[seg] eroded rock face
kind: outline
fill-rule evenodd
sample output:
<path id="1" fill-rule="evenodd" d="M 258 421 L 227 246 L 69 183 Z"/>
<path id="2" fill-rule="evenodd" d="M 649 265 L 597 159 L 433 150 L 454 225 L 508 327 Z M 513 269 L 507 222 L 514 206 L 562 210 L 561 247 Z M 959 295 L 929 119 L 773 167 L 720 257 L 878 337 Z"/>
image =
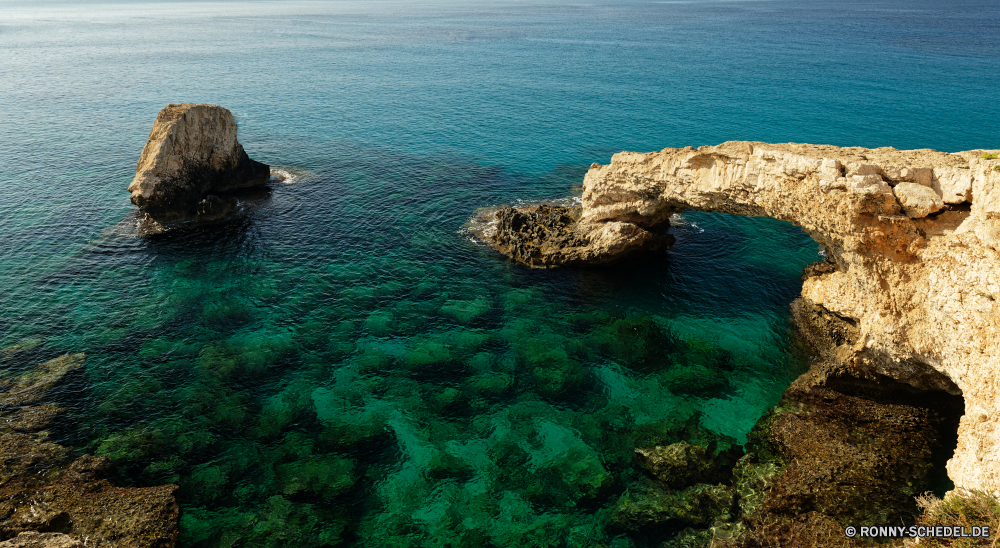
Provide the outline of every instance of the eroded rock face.
<path id="1" fill-rule="evenodd" d="M 626 152 L 616 154 L 608 166 L 593 165 L 584 179 L 582 205 L 577 227 L 583 241 L 615 222 L 652 227 L 676 210 L 689 209 L 771 217 L 796 224 L 826 248 L 829 264 L 809 271 L 802 288 L 802 299 L 835 317 L 845 319 L 852 334 L 831 352 L 844 373 L 873 380 L 878 374 L 923 389 L 940 389 L 965 396 L 965 413 L 959 428 L 958 446 L 947 467 L 955 486 L 1000 491 L 1000 309 L 1000 161 L 983 158 L 983 150 L 951 154 L 927 150 L 865 149 L 815 145 L 730 142 L 714 147 L 671 149 L 645 154 Z M 899 195 L 906 195 L 917 185 L 933 192 L 918 191 L 931 205 L 902 204 Z M 630 239 L 621 238 L 618 249 L 626 255 Z"/>
<path id="2" fill-rule="evenodd" d="M 221 193 L 262 185 L 269 179 L 270 171 L 268 166 L 250 159 L 237 139 L 237 126 L 232 114 L 227 109 L 216 105 L 183 103 L 168 105 L 160 111 L 137 165 L 135 177 L 128 188 L 133 203 L 156 220 L 187 218 L 206 220 L 218 219 L 235 206 L 236 200 L 229 196 L 219 197 Z"/>

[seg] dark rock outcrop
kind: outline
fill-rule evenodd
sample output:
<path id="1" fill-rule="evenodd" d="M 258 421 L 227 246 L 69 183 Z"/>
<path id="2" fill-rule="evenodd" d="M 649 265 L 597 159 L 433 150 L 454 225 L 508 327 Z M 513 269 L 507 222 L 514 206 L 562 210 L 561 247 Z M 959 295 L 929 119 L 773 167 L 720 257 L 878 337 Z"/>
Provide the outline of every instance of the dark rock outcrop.
<path id="1" fill-rule="evenodd" d="M 262 185 L 268 181 L 270 174 L 269 166 L 250 159 L 237 139 L 237 126 L 233 115 L 225 108 L 216 105 L 184 103 L 168 105 L 160 111 L 137 165 L 135 177 L 128 188 L 133 203 L 155 220 L 187 219 L 214 220 L 223 216 L 237 204 L 235 198 L 219 194 Z"/>
<path id="2" fill-rule="evenodd" d="M 919 511 L 914 497 L 930 490 L 942 490 L 944 462 L 954 449 L 959 418 L 964 410 L 962 398 L 942 390 L 922 390 L 877 373 L 847 351 L 860 335 L 854 321 L 840 317 L 802 298 L 793 303 L 793 313 L 799 333 L 817 358 L 813 366 L 787 389 L 779 405 L 761 419 L 748 437 L 748 453 L 734 468 L 734 483 L 739 494 L 744 530 L 734 539 L 714 539 L 709 546 L 751 548 L 767 546 L 819 547 L 862 546 L 864 541 L 844 536 L 846 525 L 911 525 Z M 806 274 L 818 275 L 824 268 L 815 264 Z M 933 378 L 927 386 L 939 385 Z"/>
<path id="3" fill-rule="evenodd" d="M 669 223 L 665 219 L 653 226 L 643 227 L 630 223 L 603 223 L 599 229 L 580 223 L 581 208 L 544 205 L 518 207 L 504 207 L 483 213 L 495 222 L 494 228 L 481 235 L 491 246 L 520 263 L 533 267 L 549 267 L 579 264 L 591 265 L 609 263 L 640 252 L 664 249 L 673 242 L 673 237 L 666 233 Z"/>

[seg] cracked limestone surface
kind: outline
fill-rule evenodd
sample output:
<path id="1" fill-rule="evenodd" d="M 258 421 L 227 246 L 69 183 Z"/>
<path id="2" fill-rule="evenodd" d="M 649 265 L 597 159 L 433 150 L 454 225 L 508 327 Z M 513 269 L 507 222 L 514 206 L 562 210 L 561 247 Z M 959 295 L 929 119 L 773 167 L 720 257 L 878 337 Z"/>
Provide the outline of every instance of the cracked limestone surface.
<path id="1" fill-rule="evenodd" d="M 923 150 L 846 148 L 824 145 L 729 142 L 716 146 L 665 150 L 649 153 L 624 152 L 614 155 L 609 165 L 593 165 L 585 177 L 579 226 L 595 232 L 607 223 L 630 223 L 640 226 L 655 226 L 673 212 L 685 209 L 777 218 L 799 226 L 826 248 L 827 263 L 806 269 L 802 298 L 858 326 L 858 335 L 837 349 L 838 361 L 853 375 L 870 379 L 883 374 L 921 389 L 942 389 L 966 398 L 957 449 L 947 468 L 957 487 L 1000 490 L 1000 384 L 997 380 L 1000 364 L 1000 164 L 982 150 L 952 153 Z"/>

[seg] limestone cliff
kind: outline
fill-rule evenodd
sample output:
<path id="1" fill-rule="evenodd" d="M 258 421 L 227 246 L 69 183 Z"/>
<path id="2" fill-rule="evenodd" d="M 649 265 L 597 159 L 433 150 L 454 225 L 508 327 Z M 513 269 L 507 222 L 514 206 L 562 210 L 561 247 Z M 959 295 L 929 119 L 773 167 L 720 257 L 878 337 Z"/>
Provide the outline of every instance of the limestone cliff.
<path id="1" fill-rule="evenodd" d="M 928 150 L 869 149 L 811 145 L 729 142 L 713 147 L 671 149 L 645 154 L 629 152 L 616 153 L 608 166 L 593 165 L 584 178 L 582 204 L 576 224 L 563 230 L 575 231 L 577 242 L 597 241 L 596 234 L 604 236 L 603 248 L 615 248 L 618 254 L 646 246 L 645 228 L 660 226 L 671 213 L 685 209 L 777 218 L 798 225 L 826 248 L 828 262 L 807 268 L 802 294 L 804 308 L 812 307 L 849 325 L 852 333 L 833 353 L 839 365 L 857 378 L 876 378 L 882 374 L 921 389 L 943 389 L 965 397 L 965 414 L 960 423 L 957 450 L 948 464 L 949 475 L 958 487 L 1000 490 L 1000 339 L 1000 161 L 980 150 L 951 154 Z M 607 242 L 608 227 L 638 226 L 632 233 L 617 230 L 615 242 Z"/>
<path id="2" fill-rule="evenodd" d="M 136 167 L 136 176 L 128 187 L 132 203 L 155 219 L 162 220 L 185 218 L 208 220 L 219 218 L 236 204 L 233 197 L 221 198 L 217 194 L 264 184 L 269 179 L 269 166 L 250 159 L 237 139 L 237 126 L 233 115 L 225 108 L 216 105 L 183 103 L 166 105 L 159 113 Z"/>

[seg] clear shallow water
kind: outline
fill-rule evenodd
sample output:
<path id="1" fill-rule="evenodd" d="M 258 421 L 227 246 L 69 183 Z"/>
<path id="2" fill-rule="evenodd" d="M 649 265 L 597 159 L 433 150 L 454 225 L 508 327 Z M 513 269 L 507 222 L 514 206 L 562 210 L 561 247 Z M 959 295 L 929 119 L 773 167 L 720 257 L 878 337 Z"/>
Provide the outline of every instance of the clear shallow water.
<path id="1" fill-rule="evenodd" d="M 478 206 L 571 196 L 590 162 L 606 163 L 612 153 L 745 139 L 955 150 L 997 146 L 997 12 L 989 3 L 704 2 L 653 4 L 403 4 L 354 2 L 35 4 L 0 3 L 0 313 L 0 347 L 30 339 L 41 343 L 24 358 L 0 364 L 4 375 L 61 352 L 87 352 L 87 376 L 57 396 L 70 410 L 57 434 L 65 443 L 114 459 L 121 484 L 180 483 L 183 546 L 533 546 L 642 545 L 659 540 L 609 529 L 608 510 L 638 475 L 630 458 L 633 445 L 677 440 L 680 424 L 695 425 L 739 440 L 805 364 L 789 347 L 787 304 L 798 294 L 801 267 L 818 259 L 816 245 L 794 227 L 773 221 L 687 213 L 672 250 L 648 262 L 594 270 L 531 271 L 512 265 L 469 239 L 462 227 Z M 222 103 L 238 116 L 241 141 L 254 159 L 309 172 L 298 184 L 278 185 L 241 220 L 145 238 L 130 234 L 127 185 L 156 113 L 167 102 Z"/>

